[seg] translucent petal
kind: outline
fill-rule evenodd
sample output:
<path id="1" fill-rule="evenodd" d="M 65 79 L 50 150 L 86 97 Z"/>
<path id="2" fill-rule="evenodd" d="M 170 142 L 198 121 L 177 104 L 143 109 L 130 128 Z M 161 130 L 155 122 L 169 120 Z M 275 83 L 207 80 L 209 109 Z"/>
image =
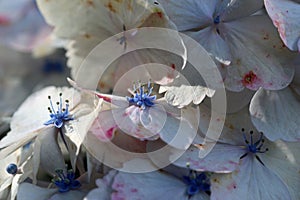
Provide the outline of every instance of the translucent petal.
<path id="1" fill-rule="evenodd" d="M 275 91 L 269 91 L 262 89 L 258 90 L 254 96 L 251 102 L 250 109 L 251 117 L 252 121 L 258 130 L 263 132 L 267 138 L 273 141 L 280 139 L 287 141 L 300 141 L 300 121 L 299 117 L 300 109 L 300 103 L 297 95 L 292 91 L 290 87 L 287 87 L 286 89 Z"/>
<path id="2" fill-rule="evenodd" d="M 256 158 L 249 155 L 242 159 L 239 168 L 231 174 L 221 175 L 216 174 L 211 177 L 211 189 L 212 193 L 211 198 L 214 199 L 226 199 L 237 200 L 242 197 L 247 200 L 254 199 L 291 199 L 289 192 L 287 187 L 277 175 L 271 170 L 265 166 L 262 165 Z"/>

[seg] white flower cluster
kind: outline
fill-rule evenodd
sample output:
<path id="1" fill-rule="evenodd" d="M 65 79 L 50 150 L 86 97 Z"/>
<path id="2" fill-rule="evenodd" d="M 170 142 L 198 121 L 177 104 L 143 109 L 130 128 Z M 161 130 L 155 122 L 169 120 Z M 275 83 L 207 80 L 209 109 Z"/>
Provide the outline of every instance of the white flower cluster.
<path id="1" fill-rule="evenodd" d="M 0 141 L 0 200 L 13 200 L 77 200 L 152 200 L 156 199 L 177 200 L 220 200 L 258 199 L 267 200 L 300 200 L 300 194 L 300 1 L 296 0 L 36 0 L 37 5 L 48 25 L 41 24 L 40 20 L 29 22 L 40 26 L 35 30 L 34 25 L 30 30 L 36 32 L 43 29 L 47 30 L 43 37 L 48 37 L 53 26 L 53 36 L 64 41 L 72 79 L 66 77 L 71 87 L 48 86 L 30 95 L 13 114 L 10 121 L 10 130 Z M 1 11 L 17 9 L 4 3 L 7 9 L 0 8 L 0 30 L 21 16 L 22 12 L 15 14 Z M 33 47 L 32 40 L 41 38 L 39 34 L 22 44 L 32 51 Z M 6 33 L 4 41 L 10 43 L 12 35 Z M 31 5 L 33 1 L 22 0 L 22 4 Z M 19 31 L 10 29 L 14 33 Z"/>

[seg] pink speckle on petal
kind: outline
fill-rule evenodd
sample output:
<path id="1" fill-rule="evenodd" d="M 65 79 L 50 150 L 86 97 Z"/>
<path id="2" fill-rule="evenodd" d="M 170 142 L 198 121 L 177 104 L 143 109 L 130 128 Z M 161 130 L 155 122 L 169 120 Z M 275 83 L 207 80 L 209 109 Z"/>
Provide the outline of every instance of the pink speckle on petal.
<path id="1" fill-rule="evenodd" d="M 138 191 L 138 189 L 134 188 L 133 187 L 130 191 L 133 193 L 139 192 Z"/>
<path id="2" fill-rule="evenodd" d="M 9 18 L 5 17 L 7 16 L 1 16 L 0 14 L 0 26 L 6 26 L 10 24 L 10 22 Z"/>
<path id="3" fill-rule="evenodd" d="M 108 139 L 111 139 L 113 136 L 114 131 L 115 127 L 113 127 L 106 131 L 106 134 L 105 134 Z"/>
<path id="4" fill-rule="evenodd" d="M 234 182 L 232 183 L 231 184 L 227 186 L 227 189 L 231 191 L 232 190 L 236 189 L 237 187 L 236 183 Z"/>

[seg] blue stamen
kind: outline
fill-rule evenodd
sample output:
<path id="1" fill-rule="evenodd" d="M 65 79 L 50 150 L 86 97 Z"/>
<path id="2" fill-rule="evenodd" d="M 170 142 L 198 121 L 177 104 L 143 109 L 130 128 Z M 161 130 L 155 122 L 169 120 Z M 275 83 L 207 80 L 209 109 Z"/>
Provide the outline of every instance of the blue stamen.
<path id="1" fill-rule="evenodd" d="M 57 176 L 51 181 L 59 188 L 59 192 L 67 192 L 70 190 L 77 189 L 82 186 L 78 180 L 75 180 L 75 175 L 73 171 L 74 170 L 68 170 L 67 173 L 64 173 L 64 170 L 60 169 L 59 168 L 56 172 Z"/>
<path id="2" fill-rule="evenodd" d="M 215 17 L 214 20 L 214 24 L 219 24 L 220 22 L 220 16 L 219 15 Z"/>
<path id="3" fill-rule="evenodd" d="M 268 148 L 267 148 L 263 151 L 261 150 L 261 146 L 262 147 L 264 143 L 263 134 L 264 133 L 260 132 L 260 137 L 254 144 L 253 141 L 253 131 L 250 131 L 250 144 L 249 141 L 247 139 L 245 132 L 245 131 L 243 128 L 242 131 L 243 135 L 246 145 L 247 143 L 248 151 L 255 154 L 258 153 L 264 153 L 268 151 Z"/>
<path id="4" fill-rule="evenodd" d="M 128 102 L 141 108 L 144 109 L 147 107 L 152 107 L 156 103 L 152 102 L 156 100 L 156 95 L 152 95 L 151 97 L 152 90 L 153 92 L 153 86 L 152 88 L 149 81 L 148 86 L 148 91 L 146 92 L 144 91 L 144 87 L 142 86 L 140 86 L 137 90 L 135 86 L 134 87 L 135 92 L 134 97 L 127 97 Z"/>
<path id="5" fill-rule="evenodd" d="M 69 104 L 68 100 L 64 101 L 66 102 L 65 109 L 62 108 L 62 93 L 59 94 L 60 98 L 60 102 L 57 102 L 57 111 L 55 110 L 50 96 L 48 96 L 49 101 L 50 103 L 50 107 L 48 107 L 48 109 L 50 113 L 50 117 L 51 119 L 44 123 L 44 125 L 48 125 L 53 124 L 58 128 L 61 128 L 63 125 L 65 121 L 73 120 L 74 119 L 71 115 L 70 117 L 69 108 Z"/>
<path id="6" fill-rule="evenodd" d="M 8 165 L 6 169 L 7 173 L 12 174 L 10 175 L 14 175 L 17 174 L 18 168 L 16 164 L 12 163 Z"/>
<path id="7" fill-rule="evenodd" d="M 187 195 L 192 196 L 198 193 L 199 192 L 206 192 L 210 191 L 210 181 L 208 177 L 203 173 L 197 174 L 197 172 L 191 169 L 188 176 L 183 176 L 184 182 L 188 185 L 187 190 Z"/>

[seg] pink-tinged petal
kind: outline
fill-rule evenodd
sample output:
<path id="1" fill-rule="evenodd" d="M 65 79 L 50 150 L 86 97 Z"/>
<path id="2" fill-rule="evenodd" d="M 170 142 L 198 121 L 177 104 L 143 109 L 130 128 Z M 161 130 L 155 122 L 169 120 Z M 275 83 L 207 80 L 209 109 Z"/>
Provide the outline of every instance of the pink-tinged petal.
<path id="1" fill-rule="evenodd" d="M 187 36 L 188 35 L 197 41 L 218 61 L 226 65 L 229 65 L 232 60 L 232 58 L 230 50 L 228 45 L 224 40 L 219 33 L 218 34 L 219 29 L 213 26 L 211 26 L 196 32 L 186 32 Z"/>
<path id="2" fill-rule="evenodd" d="M 127 200 L 137 200 L 142 199 L 146 200 L 155 199 L 159 199 L 162 197 L 165 199 L 175 199 L 181 200 L 188 199 L 188 196 L 185 194 L 186 190 L 186 186 L 183 182 L 176 178 L 164 173 L 158 172 L 145 173 L 141 174 L 137 174 L 133 173 L 134 174 L 120 172 L 115 176 L 114 182 L 112 186 L 115 191 L 112 195 L 112 200 L 118 200 L 122 199 Z"/>
<path id="3" fill-rule="evenodd" d="M 177 160 L 173 164 L 180 167 L 187 167 L 187 163 L 189 163 L 189 168 L 198 171 L 205 171 L 221 173 L 228 173 L 234 171 L 238 167 L 240 158 L 245 152 L 245 147 L 224 144 L 218 143 L 213 147 L 212 151 L 207 154 L 204 158 L 200 158 L 200 151 L 205 151 L 206 145 L 196 145 L 191 147 Z"/>
<path id="4" fill-rule="evenodd" d="M 224 3 L 222 4 L 228 3 L 228 7 L 223 11 L 225 12 L 221 15 L 223 20 L 227 22 L 233 20 L 237 20 L 243 17 L 245 17 L 249 16 L 253 14 L 259 10 L 263 8 L 263 0 L 245 0 L 241 1 L 233 1 L 227 2 L 229 1 L 223 1 Z"/>
<path id="5" fill-rule="evenodd" d="M 213 17 L 216 5 L 218 1 L 216 0 L 201 0 L 203 1 L 195 0 L 187 0 L 189 1 L 181 0 L 161 0 L 160 3 L 162 3 L 167 14 L 170 18 L 176 25 L 177 26 L 179 31 L 185 31 L 198 28 L 207 26 L 212 23 L 213 23 Z"/>
<path id="6" fill-rule="evenodd" d="M 300 38 L 299 34 L 300 30 L 299 17 L 300 19 L 300 4 L 299 2 L 295 2 L 291 0 L 264 0 L 265 6 L 267 11 L 273 22 L 274 26 L 278 27 L 277 28 L 281 38 L 285 44 L 288 48 L 295 51 L 300 50 L 298 46 L 298 43 Z"/>
<path id="7" fill-rule="evenodd" d="M 262 89 L 258 90 L 254 96 L 251 102 L 250 108 L 251 118 L 253 123 L 258 130 L 263 132 L 266 137 L 272 141 L 275 141 L 279 139 L 292 142 L 293 141 L 300 141 L 300 121 L 299 117 L 300 109 L 300 103 L 298 98 L 296 94 L 292 91 L 290 87 L 284 88 L 286 89 L 275 91 L 269 91 Z"/>
<path id="8" fill-rule="evenodd" d="M 216 174 L 211 177 L 211 199 L 240 200 L 241 198 L 249 200 L 252 199 L 273 199 L 290 200 L 291 198 L 287 187 L 279 177 L 271 170 L 266 166 L 262 165 L 256 158 L 249 155 L 241 159 L 239 168 L 235 171 L 230 174 L 223 175 L 219 174 Z"/>
<path id="9" fill-rule="evenodd" d="M 292 80 L 294 72 L 294 66 L 289 63 L 298 55 L 289 51 L 281 41 L 276 31 L 267 15 L 255 15 L 235 21 L 224 24 L 226 28 L 226 40 L 229 44 L 232 52 L 233 58 L 231 65 L 227 69 L 227 75 L 225 82 L 228 89 L 240 91 L 245 87 L 256 91 L 260 86 L 266 89 L 275 90 L 281 89 L 287 86 Z"/>
<path id="10" fill-rule="evenodd" d="M 267 140 L 264 146 L 270 150 L 261 156 L 260 155 L 261 159 L 269 169 L 273 170 L 282 180 L 288 187 L 288 189 L 293 200 L 296 200 L 300 198 L 300 190 L 299 192 L 300 184 L 300 178 L 299 174 L 300 168 L 300 159 L 299 161 L 300 146 L 298 142 L 284 142 L 280 140 L 274 142 L 270 142 Z"/>
<path id="11" fill-rule="evenodd" d="M 95 120 L 90 129 L 90 132 L 94 134 L 99 140 L 104 142 L 106 141 L 110 141 L 114 136 L 115 132 L 117 128 L 117 124 L 114 122 L 112 112 L 109 110 L 105 111 L 100 112 L 98 116 Z"/>
<path id="12" fill-rule="evenodd" d="M 114 109 L 110 112 L 112 112 L 112 116 L 116 123 L 118 127 L 119 128 L 127 134 L 140 139 L 145 139 L 150 138 L 157 135 L 158 133 L 147 130 L 146 127 L 143 127 L 141 122 L 140 119 L 142 113 L 140 108 L 136 106 L 131 106 L 125 109 Z"/>
<path id="13" fill-rule="evenodd" d="M 168 117 L 166 111 L 162 105 L 156 104 L 154 106 L 141 110 L 140 117 L 140 121 L 143 126 L 148 130 L 153 133 L 153 136 L 158 134 L 162 129 Z"/>

